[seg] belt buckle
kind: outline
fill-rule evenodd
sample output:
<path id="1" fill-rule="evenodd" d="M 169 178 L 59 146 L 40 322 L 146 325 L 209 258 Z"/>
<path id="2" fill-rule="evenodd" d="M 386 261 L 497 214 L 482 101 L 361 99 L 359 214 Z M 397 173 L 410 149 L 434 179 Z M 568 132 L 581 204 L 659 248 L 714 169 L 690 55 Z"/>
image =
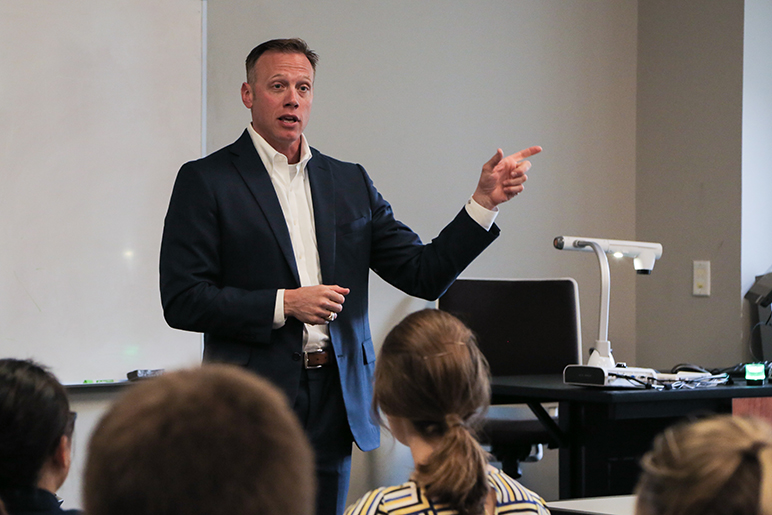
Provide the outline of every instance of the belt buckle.
<path id="1" fill-rule="evenodd" d="M 324 349 L 318 349 L 314 351 L 304 351 L 303 353 L 304 361 L 304 365 L 305 369 L 318 369 L 322 367 L 322 364 L 316 365 L 309 365 L 308 356 L 311 354 L 323 354 L 327 351 Z"/>

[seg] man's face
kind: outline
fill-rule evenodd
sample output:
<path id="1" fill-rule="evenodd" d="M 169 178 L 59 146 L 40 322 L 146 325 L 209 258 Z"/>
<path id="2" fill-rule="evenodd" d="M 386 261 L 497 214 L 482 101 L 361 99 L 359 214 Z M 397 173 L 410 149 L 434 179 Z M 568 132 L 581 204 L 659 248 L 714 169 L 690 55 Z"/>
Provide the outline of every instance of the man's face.
<path id="1" fill-rule="evenodd" d="M 309 119 L 313 97 L 314 70 L 306 56 L 299 53 L 284 53 L 269 51 L 259 57 L 254 66 L 251 83 L 244 83 L 241 90 L 243 103 L 251 111 L 253 128 L 274 148 L 286 156 L 290 163 L 298 162 L 300 149 L 300 139 Z"/>

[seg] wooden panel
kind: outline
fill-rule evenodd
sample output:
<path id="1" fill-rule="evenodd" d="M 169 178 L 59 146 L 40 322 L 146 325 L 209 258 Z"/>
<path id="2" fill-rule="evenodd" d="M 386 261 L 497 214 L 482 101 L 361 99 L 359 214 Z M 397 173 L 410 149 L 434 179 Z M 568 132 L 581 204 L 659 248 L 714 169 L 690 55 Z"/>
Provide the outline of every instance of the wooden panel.
<path id="1" fill-rule="evenodd" d="M 732 412 L 734 415 L 747 416 L 755 416 L 766 420 L 772 423 L 772 398 L 766 397 L 760 397 L 758 398 L 735 398 L 732 402 Z"/>

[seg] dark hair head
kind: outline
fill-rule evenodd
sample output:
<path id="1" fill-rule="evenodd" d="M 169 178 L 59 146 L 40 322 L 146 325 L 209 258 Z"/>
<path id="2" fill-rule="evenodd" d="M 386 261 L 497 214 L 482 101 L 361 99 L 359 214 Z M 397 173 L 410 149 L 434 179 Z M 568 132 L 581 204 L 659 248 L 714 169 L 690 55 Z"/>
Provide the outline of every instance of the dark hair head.
<path id="1" fill-rule="evenodd" d="M 255 47 L 249 54 L 246 59 L 246 69 L 247 83 L 253 84 L 254 80 L 254 68 L 260 56 L 269 51 L 289 54 L 296 53 L 306 55 L 315 73 L 318 60 L 318 55 L 310 49 L 305 41 L 299 38 L 292 38 L 290 39 L 276 39 L 267 41 Z"/>
<path id="2" fill-rule="evenodd" d="M 132 386 L 102 418 L 92 435 L 84 479 L 84 500 L 86 512 L 92 515 L 167 515 L 171 513 L 198 515 L 225 513 L 232 515 L 309 515 L 313 512 L 315 495 L 314 461 L 310 446 L 284 395 L 267 381 L 237 367 L 226 365 L 205 365 L 201 368 L 175 372 Z"/>
<path id="3" fill-rule="evenodd" d="M 718 415 L 695 422 L 683 423 L 667 429 L 655 439 L 652 449 L 641 460 L 642 472 L 636 490 L 637 496 L 636 515 L 772 515 L 772 428 L 765 422 L 759 419 Z"/>
<path id="4" fill-rule="evenodd" d="M 72 437 L 74 422 L 66 392 L 55 376 L 42 366 L 30 360 L 0 359 L 0 488 L 19 486 L 36 486 L 44 462 L 54 454 L 60 443 L 62 436 Z"/>
<path id="5" fill-rule="evenodd" d="M 407 316 L 386 337 L 376 364 L 373 405 L 376 418 L 380 409 L 386 415 L 408 419 L 421 437 L 439 444 L 427 463 L 416 465 L 416 480 L 427 489 L 427 495 L 440 502 L 447 502 L 462 515 L 482 513 L 488 489 L 486 471 L 487 455 L 474 437 L 474 427 L 486 410 L 490 399 L 489 371 L 487 362 L 479 350 L 472 331 L 454 316 L 440 310 L 426 309 Z"/>

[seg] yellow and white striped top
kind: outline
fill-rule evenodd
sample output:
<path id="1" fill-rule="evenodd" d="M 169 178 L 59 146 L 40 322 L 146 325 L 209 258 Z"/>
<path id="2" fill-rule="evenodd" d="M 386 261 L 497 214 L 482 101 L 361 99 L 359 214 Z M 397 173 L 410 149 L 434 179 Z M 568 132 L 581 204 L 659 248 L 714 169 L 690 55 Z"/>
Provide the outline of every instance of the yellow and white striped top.
<path id="1" fill-rule="evenodd" d="M 412 480 L 397 486 L 383 487 L 370 491 L 352 505 L 347 508 L 345 515 L 454 515 L 458 513 L 445 504 L 435 503 L 428 499 L 423 488 Z M 488 483 L 496 494 L 495 515 L 517 514 L 532 515 L 549 515 L 549 511 L 544 501 L 540 496 L 524 487 L 513 479 L 497 469 L 490 466 L 488 476 Z"/>

